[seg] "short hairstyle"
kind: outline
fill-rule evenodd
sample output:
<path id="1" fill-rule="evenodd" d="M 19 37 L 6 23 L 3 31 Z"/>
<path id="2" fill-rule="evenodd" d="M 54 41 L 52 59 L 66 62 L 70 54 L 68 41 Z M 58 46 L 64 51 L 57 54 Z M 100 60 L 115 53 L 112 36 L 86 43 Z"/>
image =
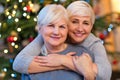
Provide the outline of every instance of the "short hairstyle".
<path id="1" fill-rule="evenodd" d="M 72 17 L 74 15 L 86 16 L 90 16 L 91 17 L 91 21 L 93 25 L 95 21 L 95 16 L 94 12 L 92 8 L 87 2 L 83 1 L 75 1 L 73 2 L 67 7 L 68 15 L 70 17 Z"/>
<path id="2" fill-rule="evenodd" d="M 39 12 L 38 17 L 37 25 L 40 26 L 48 25 L 50 23 L 54 21 L 58 20 L 62 18 L 65 18 L 68 22 L 68 15 L 66 10 L 62 5 L 58 4 L 50 4 L 48 5 L 47 5 Z"/>

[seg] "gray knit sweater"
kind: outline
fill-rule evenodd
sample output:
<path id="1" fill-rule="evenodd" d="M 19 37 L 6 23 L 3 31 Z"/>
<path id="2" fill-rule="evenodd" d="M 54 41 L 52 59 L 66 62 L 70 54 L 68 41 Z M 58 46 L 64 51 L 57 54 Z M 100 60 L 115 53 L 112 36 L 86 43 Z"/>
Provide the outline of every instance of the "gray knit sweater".
<path id="1" fill-rule="evenodd" d="M 101 44 L 101 40 L 97 38 L 92 34 L 90 34 L 86 40 L 82 43 L 76 46 L 81 46 L 81 45 L 87 48 L 89 48 L 90 51 L 92 51 L 94 58 L 94 62 L 97 64 L 98 68 L 98 73 L 96 79 L 97 80 L 110 80 L 112 71 L 110 63 L 107 57 L 107 55 L 104 47 L 102 43 Z M 42 45 L 43 45 L 43 43 L 40 37 L 40 35 L 39 35 L 34 39 L 36 40 L 34 40 L 21 51 L 16 57 L 13 64 L 13 69 L 18 72 L 23 73 L 29 73 L 27 72 L 28 68 L 28 67 L 34 56 L 36 56 L 40 54 L 40 50 Z"/>

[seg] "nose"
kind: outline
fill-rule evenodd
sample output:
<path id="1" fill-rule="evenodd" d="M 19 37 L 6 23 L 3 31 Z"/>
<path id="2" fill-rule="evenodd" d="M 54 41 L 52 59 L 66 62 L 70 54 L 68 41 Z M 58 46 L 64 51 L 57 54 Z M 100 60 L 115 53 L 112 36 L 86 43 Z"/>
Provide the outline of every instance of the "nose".
<path id="1" fill-rule="evenodd" d="M 83 31 L 83 27 L 82 24 L 79 23 L 78 27 L 77 28 L 78 31 L 82 32 Z"/>
<path id="2" fill-rule="evenodd" d="M 56 35 L 60 34 L 59 33 L 59 28 L 54 28 L 53 33 Z"/>

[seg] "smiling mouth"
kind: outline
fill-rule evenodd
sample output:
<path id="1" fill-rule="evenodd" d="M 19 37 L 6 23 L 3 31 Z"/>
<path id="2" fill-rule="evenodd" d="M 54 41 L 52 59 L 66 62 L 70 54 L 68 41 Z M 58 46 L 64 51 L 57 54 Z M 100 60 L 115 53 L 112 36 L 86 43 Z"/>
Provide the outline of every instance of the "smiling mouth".
<path id="1" fill-rule="evenodd" d="M 59 37 L 51 37 L 52 39 L 56 39 L 57 40 L 61 38 Z"/>

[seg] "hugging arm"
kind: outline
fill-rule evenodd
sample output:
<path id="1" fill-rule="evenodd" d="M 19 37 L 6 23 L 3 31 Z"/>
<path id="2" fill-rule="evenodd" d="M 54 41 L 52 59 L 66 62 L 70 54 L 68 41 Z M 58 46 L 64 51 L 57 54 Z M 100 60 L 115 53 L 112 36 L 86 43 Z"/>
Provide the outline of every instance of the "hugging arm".
<path id="1" fill-rule="evenodd" d="M 40 54 L 40 50 L 42 45 L 43 45 L 43 41 L 41 35 L 39 34 L 33 41 L 26 46 L 23 50 L 19 52 L 17 56 L 16 56 L 14 61 L 13 64 L 13 69 L 18 72 L 23 73 L 28 73 L 28 68 L 30 63 L 34 58 L 34 56 L 36 56 Z"/>
<path id="2" fill-rule="evenodd" d="M 66 67 L 63 66 L 59 66 L 51 67 L 45 66 L 47 67 L 40 66 L 40 63 L 34 61 L 34 57 L 39 55 L 41 51 L 39 50 L 42 48 L 43 42 L 41 35 L 40 34 L 29 44 L 20 52 L 18 54 L 15 59 L 13 63 L 13 69 L 18 72 L 21 73 L 26 73 L 24 74 L 32 73 L 43 72 L 48 71 L 62 69 Z"/>
<path id="3" fill-rule="evenodd" d="M 79 45 L 81 45 L 88 48 L 91 52 L 92 51 L 94 58 L 94 63 L 92 64 L 94 64 L 96 68 L 93 68 L 96 73 L 96 80 L 110 80 L 112 71 L 111 65 L 108 59 L 107 54 L 105 48 L 100 39 L 96 37 L 91 33 L 87 38 L 88 39 L 84 39 L 86 40 L 81 44 Z"/>
<path id="4" fill-rule="evenodd" d="M 112 71 L 111 65 L 108 59 L 106 51 L 104 47 L 101 42 L 99 42 L 95 44 L 91 49 L 94 53 L 95 63 L 97 66 L 98 71 L 97 72 L 96 80 L 110 80 Z M 98 46 L 99 46 L 99 47 L 98 48 Z"/>

